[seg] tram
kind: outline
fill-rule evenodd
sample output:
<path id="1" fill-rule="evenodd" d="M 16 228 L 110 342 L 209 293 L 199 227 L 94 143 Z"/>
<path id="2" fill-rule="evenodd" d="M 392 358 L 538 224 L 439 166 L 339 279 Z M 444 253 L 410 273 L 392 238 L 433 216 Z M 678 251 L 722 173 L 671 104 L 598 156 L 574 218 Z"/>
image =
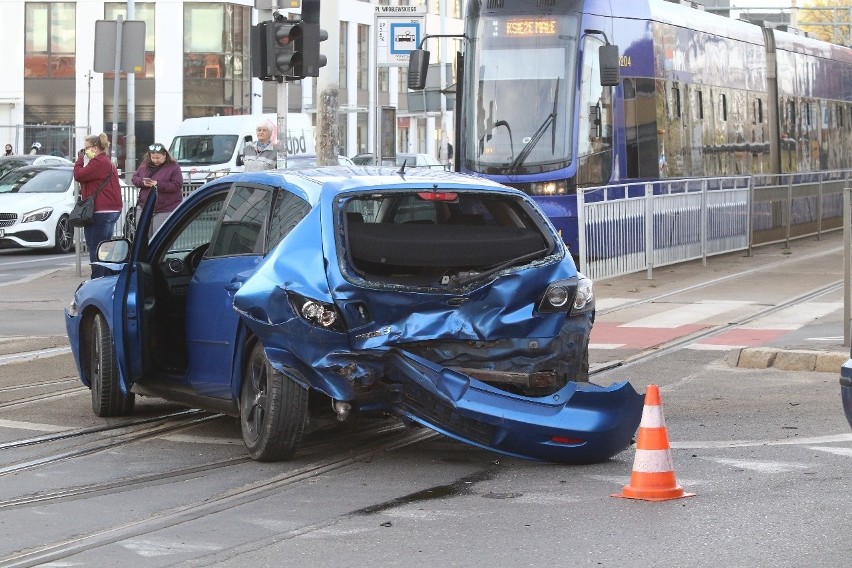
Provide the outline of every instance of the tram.
<path id="1" fill-rule="evenodd" d="M 561 232 L 567 244 L 576 251 L 578 237 L 576 192 L 580 188 L 648 180 L 807 172 L 852 168 L 852 49 L 815 40 L 794 32 L 771 29 L 660 0 L 615 3 L 605 0 L 468 0 L 462 53 L 458 54 L 455 168 L 518 188 L 533 196 Z M 617 46 L 614 81 L 612 75 L 604 46 Z M 409 77 L 425 74 L 413 57 Z"/>

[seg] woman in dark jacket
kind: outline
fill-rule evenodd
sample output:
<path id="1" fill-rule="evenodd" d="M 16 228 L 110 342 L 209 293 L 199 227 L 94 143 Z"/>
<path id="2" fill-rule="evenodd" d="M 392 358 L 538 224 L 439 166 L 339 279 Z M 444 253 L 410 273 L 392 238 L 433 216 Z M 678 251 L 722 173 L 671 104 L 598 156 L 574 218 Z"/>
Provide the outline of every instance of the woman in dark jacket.
<path id="1" fill-rule="evenodd" d="M 98 192 L 95 202 L 94 223 L 84 228 L 85 239 L 89 252 L 92 274 L 92 279 L 108 274 L 105 268 L 94 264 L 97 260 L 97 248 L 100 243 L 113 237 L 114 225 L 120 216 L 122 208 L 122 200 L 120 184 L 117 172 L 107 153 L 110 143 L 109 139 L 105 133 L 85 137 L 85 150 L 78 157 L 74 166 L 74 179 L 81 184 L 80 198 L 85 199 Z"/>
<path id="2" fill-rule="evenodd" d="M 132 182 L 139 190 L 138 207 L 143 207 L 152 189 L 156 187 L 157 197 L 153 219 L 151 225 L 151 233 L 157 230 L 182 200 L 183 177 L 179 166 L 170 155 L 166 148 L 162 144 L 156 143 L 149 146 L 141 165 L 132 177 Z"/>

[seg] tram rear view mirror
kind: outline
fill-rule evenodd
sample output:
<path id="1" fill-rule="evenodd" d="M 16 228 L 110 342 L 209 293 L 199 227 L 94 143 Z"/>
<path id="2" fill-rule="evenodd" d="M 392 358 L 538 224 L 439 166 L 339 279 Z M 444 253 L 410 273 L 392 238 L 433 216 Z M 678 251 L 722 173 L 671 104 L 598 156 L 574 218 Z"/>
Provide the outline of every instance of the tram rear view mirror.
<path id="1" fill-rule="evenodd" d="M 410 56 L 408 70 L 408 88 L 411 90 L 421 90 L 425 88 L 427 77 L 430 54 L 428 50 L 415 49 L 410 52 Z"/>
<path id="2" fill-rule="evenodd" d="M 602 86 L 615 86 L 619 84 L 620 80 L 619 53 L 619 49 L 617 45 L 611 44 L 607 44 L 599 47 L 600 81 Z M 411 76 L 409 73 L 409 86 L 411 82 Z"/>

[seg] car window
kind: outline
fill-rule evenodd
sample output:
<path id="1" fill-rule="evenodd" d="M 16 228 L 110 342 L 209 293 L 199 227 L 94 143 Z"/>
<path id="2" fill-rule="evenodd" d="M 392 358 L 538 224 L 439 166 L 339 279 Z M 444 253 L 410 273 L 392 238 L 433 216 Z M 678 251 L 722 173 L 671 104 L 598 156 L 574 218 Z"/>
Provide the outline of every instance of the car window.
<path id="1" fill-rule="evenodd" d="M 273 194 L 270 188 L 257 186 L 236 185 L 227 200 L 220 223 L 215 232 L 207 257 L 213 257 L 252 254 L 258 255 L 265 253 L 266 235 L 270 217 Z"/>
<path id="2" fill-rule="evenodd" d="M 170 148 L 170 153 L 179 164 L 186 165 L 198 165 L 223 163 L 230 160 L 238 141 L 238 135 L 211 135 L 202 135 L 180 136 L 174 139 Z"/>
<path id="3" fill-rule="evenodd" d="M 275 202 L 269 233 L 269 250 L 278 244 L 310 211 L 310 206 L 307 202 L 295 195 L 287 191 L 281 190 Z"/>
<path id="4" fill-rule="evenodd" d="M 29 164 L 24 159 L 7 159 L 0 162 L 0 177 L 4 176 L 8 172 L 12 170 Z"/>
<path id="5" fill-rule="evenodd" d="M 220 215 L 227 192 L 223 191 L 197 209 L 195 213 L 190 215 L 188 221 L 183 224 L 181 229 L 175 234 L 171 242 L 166 249 L 164 255 L 169 258 L 174 257 L 183 258 L 186 253 L 210 242 L 217 221 Z"/>
<path id="6" fill-rule="evenodd" d="M 68 190 L 70 186 L 72 174 L 71 170 L 32 170 L 28 169 L 10 172 L 0 180 L 0 193 L 62 193 Z"/>

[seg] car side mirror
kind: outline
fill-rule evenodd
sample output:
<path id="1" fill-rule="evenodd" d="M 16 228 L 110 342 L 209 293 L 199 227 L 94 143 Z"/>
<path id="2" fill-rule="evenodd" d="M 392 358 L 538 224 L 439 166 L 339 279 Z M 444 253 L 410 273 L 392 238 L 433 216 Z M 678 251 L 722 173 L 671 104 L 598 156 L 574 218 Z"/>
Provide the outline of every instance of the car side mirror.
<path id="1" fill-rule="evenodd" d="M 125 262 L 129 259 L 130 247 L 130 242 L 125 239 L 115 239 L 101 242 L 97 249 L 97 257 L 100 262 L 121 263 Z"/>

